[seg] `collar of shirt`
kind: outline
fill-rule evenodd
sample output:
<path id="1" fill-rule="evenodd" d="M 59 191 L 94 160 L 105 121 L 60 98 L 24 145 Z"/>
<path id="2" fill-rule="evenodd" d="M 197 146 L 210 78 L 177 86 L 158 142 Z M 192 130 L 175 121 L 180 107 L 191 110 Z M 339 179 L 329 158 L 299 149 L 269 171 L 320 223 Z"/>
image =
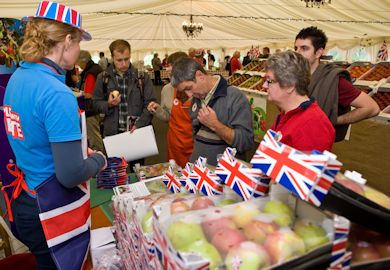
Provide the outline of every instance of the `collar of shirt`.
<path id="1" fill-rule="evenodd" d="M 285 122 L 299 111 L 305 110 L 311 106 L 314 102 L 315 101 L 314 98 L 310 98 L 310 99 L 303 102 L 296 108 L 287 112 L 288 113 L 282 112 L 282 113 L 278 115 L 276 122 L 275 129 L 282 121 L 283 123 Z"/>
<path id="2" fill-rule="evenodd" d="M 215 92 L 221 79 L 221 77 L 217 75 L 214 75 L 216 76 L 212 76 L 217 79 L 211 90 L 209 92 L 204 99 L 201 100 L 202 106 L 202 107 L 206 107 L 208 103 L 209 103 Z"/>
<path id="3" fill-rule="evenodd" d="M 58 64 L 51 60 L 47 58 L 43 58 L 42 57 L 41 62 L 53 68 L 57 73 L 61 75 L 65 75 L 66 73 L 66 71 L 58 65 Z"/>

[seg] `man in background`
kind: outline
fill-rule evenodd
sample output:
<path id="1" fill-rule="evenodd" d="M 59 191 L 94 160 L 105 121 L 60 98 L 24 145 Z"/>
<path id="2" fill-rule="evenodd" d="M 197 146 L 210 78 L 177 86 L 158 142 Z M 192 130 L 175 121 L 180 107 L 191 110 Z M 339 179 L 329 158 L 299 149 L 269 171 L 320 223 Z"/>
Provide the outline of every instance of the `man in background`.
<path id="1" fill-rule="evenodd" d="M 301 30 L 296 37 L 295 42 L 295 51 L 304 56 L 309 62 L 312 76 L 309 87 L 309 96 L 314 97 L 318 104 L 328 117 L 335 128 L 336 132 L 336 142 L 344 140 L 350 123 L 355 123 L 368 118 L 376 116 L 379 112 L 379 107 L 373 99 L 365 93 L 355 88 L 352 84 L 349 72 L 335 65 L 329 64 L 320 64 L 320 58 L 324 53 L 327 41 L 327 38 L 324 32 L 316 27 L 309 27 Z M 356 109 L 351 110 L 351 106 Z"/>
<path id="2" fill-rule="evenodd" d="M 154 80 L 154 84 L 157 85 L 162 85 L 161 74 L 162 64 L 160 58 L 158 57 L 158 53 L 155 53 L 153 58 L 152 61 L 152 65 L 154 72 L 154 76 L 155 76 Z"/>
<path id="3" fill-rule="evenodd" d="M 99 55 L 100 59 L 98 63 L 98 64 L 102 69 L 104 72 L 107 68 L 108 64 L 108 60 L 105 56 L 104 52 L 99 52 Z"/>
<path id="4" fill-rule="evenodd" d="M 236 70 L 240 70 L 242 67 L 241 63 L 239 59 L 240 57 L 240 53 L 239 51 L 235 51 L 231 59 L 230 64 L 231 74 L 233 74 Z"/>
<path id="5" fill-rule="evenodd" d="M 212 54 L 210 50 L 207 50 L 208 60 L 208 70 L 212 70 L 215 62 L 215 56 Z"/>

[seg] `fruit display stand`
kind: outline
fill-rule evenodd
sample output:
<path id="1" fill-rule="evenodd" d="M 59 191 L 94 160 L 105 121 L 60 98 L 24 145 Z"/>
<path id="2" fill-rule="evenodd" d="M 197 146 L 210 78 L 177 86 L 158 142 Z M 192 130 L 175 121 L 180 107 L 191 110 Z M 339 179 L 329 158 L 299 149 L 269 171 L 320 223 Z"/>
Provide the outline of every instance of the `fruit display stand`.
<path id="1" fill-rule="evenodd" d="M 349 72 L 353 81 L 357 79 L 370 70 L 373 66 L 373 64 L 369 62 L 355 62 L 351 64 L 347 69 Z"/>
<path id="2" fill-rule="evenodd" d="M 337 65 L 344 69 L 348 69 L 348 68 L 350 65 L 351 64 L 346 61 L 334 61 L 333 64 Z"/>
<path id="3" fill-rule="evenodd" d="M 360 77 L 359 76 L 359 80 L 370 81 L 379 81 L 382 79 L 390 77 L 390 63 L 388 62 L 379 62 L 367 72 Z"/>
<path id="4" fill-rule="evenodd" d="M 254 71 L 259 72 L 263 71 L 265 62 L 265 60 L 255 59 L 250 62 L 250 63 L 243 67 L 243 70 L 246 71 Z"/>

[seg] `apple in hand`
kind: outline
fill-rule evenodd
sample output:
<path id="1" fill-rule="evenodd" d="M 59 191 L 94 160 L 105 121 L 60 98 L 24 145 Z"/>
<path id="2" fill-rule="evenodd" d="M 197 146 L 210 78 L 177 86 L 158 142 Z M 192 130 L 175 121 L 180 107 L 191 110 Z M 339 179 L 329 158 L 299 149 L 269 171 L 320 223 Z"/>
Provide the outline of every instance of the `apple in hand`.
<path id="1" fill-rule="evenodd" d="M 238 269 L 241 270 L 255 270 L 262 269 L 270 265 L 270 259 L 268 254 L 266 250 L 261 246 L 253 242 L 245 241 L 240 244 L 240 245 L 229 250 L 225 260 L 226 268 L 228 270 L 234 270 Z"/>
<path id="2" fill-rule="evenodd" d="M 302 222 L 297 222 L 294 228 L 295 233 L 303 239 L 305 246 L 306 250 L 308 251 L 319 246 L 328 242 L 329 240 L 326 232 L 322 227 L 315 225 L 311 223 L 305 224 Z"/>
<path id="3" fill-rule="evenodd" d="M 218 265 L 220 264 L 222 260 L 221 256 L 215 247 L 206 240 L 202 239 L 204 240 L 199 240 L 192 243 L 182 250 L 185 252 L 193 252 L 199 255 L 203 258 L 209 261 L 210 261 L 209 269 L 211 270 L 218 269 Z"/>
<path id="4" fill-rule="evenodd" d="M 263 209 L 264 212 L 267 213 L 275 215 L 275 220 L 274 218 L 275 223 L 276 223 L 281 226 L 289 226 L 292 224 L 293 220 L 293 213 L 291 209 L 284 203 L 280 201 L 276 200 L 271 200 L 266 203 Z"/>
<path id="5" fill-rule="evenodd" d="M 180 251 L 185 249 L 191 244 L 196 241 L 205 240 L 205 235 L 204 237 L 203 231 L 200 225 L 196 223 L 187 223 L 179 220 L 172 223 L 167 230 L 167 234 L 170 241 L 172 245 L 176 250 Z"/>

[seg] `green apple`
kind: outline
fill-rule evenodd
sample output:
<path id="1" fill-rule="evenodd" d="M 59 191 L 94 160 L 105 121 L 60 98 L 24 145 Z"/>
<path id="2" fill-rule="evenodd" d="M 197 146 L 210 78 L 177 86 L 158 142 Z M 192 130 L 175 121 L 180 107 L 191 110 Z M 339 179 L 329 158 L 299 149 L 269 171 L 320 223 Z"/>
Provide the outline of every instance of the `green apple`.
<path id="1" fill-rule="evenodd" d="M 205 240 L 205 236 L 201 227 L 200 224 L 194 223 L 187 223 L 179 220 L 172 223 L 167 230 L 167 234 L 170 241 L 172 245 L 176 250 L 181 251 L 187 248 L 191 244 L 196 241 Z"/>
<path id="2" fill-rule="evenodd" d="M 367 198 L 384 207 L 390 210 L 390 198 L 383 193 L 376 190 L 367 186 L 365 186 L 364 189 L 364 193 Z"/>
<path id="3" fill-rule="evenodd" d="M 238 228 L 244 228 L 253 218 L 259 214 L 260 214 L 260 212 L 256 205 L 252 204 L 253 203 L 245 202 L 247 203 L 243 203 L 239 204 L 234 208 L 233 219 L 234 222 Z"/>
<path id="4" fill-rule="evenodd" d="M 223 200 L 218 203 L 217 202 L 217 206 L 222 207 L 224 206 L 233 204 L 237 202 L 238 201 L 236 201 L 232 199 L 225 199 Z"/>
<path id="5" fill-rule="evenodd" d="M 152 226 L 153 210 L 152 211 L 151 209 L 147 211 L 145 215 L 142 219 L 141 223 L 142 229 L 144 233 L 151 233 L 152 231 Z"/>
<path id="6" fill-rule="evenodd" d="M 295 233 L 299 236 L 301 237 L 304 242 L 306 250 L 308 251 L 328 242 L 329 240 L 326 231 L 321 227 L 310 223 L 306 224 L 299 222 L 298 221 L 294 228 Z"/>
<path id="7" fill-rule="evenodd" d="M 270 258 L 266 251 L 263 247 L 253 242 L 247 241 L 243 242 L 237 247 L 230 249 L 228 254 L 226 257 L 225 262 L 227 270 L 233 270 L 237 269 L 242 270 L 255 270 L 262 269 L 269 266 L 270 262 Z"/>
<path id="8" fill-rule="evenodd" d="M 210 261 L 209 269 L 211 270 L 218 269 L 218 267 L 222 260 L 221 256 L 215 247 L 206 240 L 202 239 L 204 240 L 199 240 L 194 242 L 189 245 L 182 251 L 187 252 L 192 252 L 196 253 L 206 260 Z"/>
<path id="9" fill-rule="evenodd" d="M 280 201 L 276 200 L 271 200 L 266 203 L 263 210 L 265 213 L 269 213 L 275 215 L 275 220 L 274 218 L 275 223 L 276 223 L 281 226 L 289 226 L 292 224 L 293 220 L 293 213 L 291 209 L 284 203 Z"/>

